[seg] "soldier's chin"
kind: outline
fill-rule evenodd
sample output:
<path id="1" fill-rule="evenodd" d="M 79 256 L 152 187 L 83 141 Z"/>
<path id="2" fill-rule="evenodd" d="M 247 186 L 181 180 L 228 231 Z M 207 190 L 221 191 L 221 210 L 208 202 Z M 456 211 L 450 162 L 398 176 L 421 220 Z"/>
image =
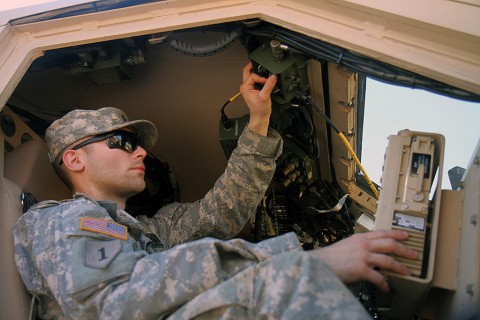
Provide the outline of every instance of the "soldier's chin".
<path id="1" fill-rule="evenodd" d="M 127 196 L 127 198 L 129 198 L 138 194 L 144 191 L 146 187 L 146 185 L 144 181 L 143 182 L 141 185 L 139 182 L 138 186 L 132 186 L 131 190 Z"/>
<path id="2" fill-rule="evenodd" d="M 131 196 L 136 195 L 142 192 L 146 189 L 146 185 L 144 182 L 143 185 L 138 188 L 134 193 L 135 194 L 131 194 L 133 195 Z"/>

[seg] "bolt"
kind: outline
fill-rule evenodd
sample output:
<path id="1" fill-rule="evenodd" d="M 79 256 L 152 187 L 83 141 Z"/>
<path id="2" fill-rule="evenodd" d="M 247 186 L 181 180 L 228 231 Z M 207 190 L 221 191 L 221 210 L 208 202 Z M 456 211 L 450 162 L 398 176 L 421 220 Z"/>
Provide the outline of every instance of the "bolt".
<path id="1" fill-rule="evenodd" d="M 424 199 L 424 195 L 421 193 L 417 193 L 413 195 L 412 198 L 413 201 L 418 202 L 422 201 Z"/>
<path id="2" fill-rule="evenodd" d="M 474 285 L 472 284 L 467 284 L 466 289 L 467 294 L 468 294 L 473 297 L 474 292 L 473 291 Z"/>
<path id="3" fill-rule="evenodd" d="M 477 216 L 479 215 L 475 214 L 472 214 L 470 218 L 470 223 L 474 225 L 475 227 L 477 223 Z"/>

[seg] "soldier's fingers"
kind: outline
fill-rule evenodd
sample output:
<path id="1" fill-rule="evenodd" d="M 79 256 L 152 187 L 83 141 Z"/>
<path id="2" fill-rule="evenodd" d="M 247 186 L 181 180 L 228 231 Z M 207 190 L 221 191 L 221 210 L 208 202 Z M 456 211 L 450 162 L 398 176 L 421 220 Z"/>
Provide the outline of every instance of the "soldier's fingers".
<path id="1" fill-rule="evenodd" d="M 258 84 L 262 84 L 266 82 L 268 80 L 254 73 L 251 73 L 242 84 L 241 87 L 240 85 L 241 90 L 250 91 L 254 90 L 257 91 L 256 87 L 255 89 L 255 84 L 260 83 Z"/>
<path id="2" fill-rule="evenodd" d="M 251 61 L 247 63 L 247 64 L 243 69 L 243 82 L 245 82 L 248 78 L 252 72 L 253 70 L 253 65 Z"/>
<path id="3" fill-rule="evenodd" d="M 381 254 L 371 254 L 368 259 L 367 264 L 372 268 L 378 268 L 389 271 L 397 273 L 403 275 L 411 275 L 411 270 L 401 263 L 396 260 L 392 257 L 387 255 Z"/>
<path id="4" fill-rule="evenodd" d="M 274 88 L 277 81 L 277 76 L 274 74 L 273 74 L 269 76 L 259 94 L 262 99 L 266 99 L 269 98 Z"/>
<path id="5" fill-rule="evenodd" d="M 418 252 L 406 246 L 400 242 L 391 238 L 381 238 L 379 239 L 375 239 L 367 242 L 367 248 L 370 252 L 377 253 L 389 253 L 410 259 L 418 259 Z"/>
<path id="6" fill-rule="evenodd" d="M 375 230 L 375 231 L 364 233 L 366 239 L 371 240 L 385 238 L 391 238 L 397 240 L 405 240 L 408 238 L 408 234 L 406 231 L 396 230 Z"/>
<path id="7" fill-rule="evenodd" d="M 369 270 L 365 275 L 365 280 L 367 280 L 377 286 L 382 292 L 387 293 L 389 290 L 389 286 L 387 282 L 385 277 L 378 271 L 373 269 L 374 268 L 369 268 Z"/>

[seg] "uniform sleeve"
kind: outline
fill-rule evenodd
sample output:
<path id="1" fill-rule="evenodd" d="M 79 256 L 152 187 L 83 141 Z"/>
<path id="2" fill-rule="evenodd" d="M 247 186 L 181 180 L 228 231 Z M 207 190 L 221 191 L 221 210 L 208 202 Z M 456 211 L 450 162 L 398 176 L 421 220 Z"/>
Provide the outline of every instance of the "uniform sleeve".
<path id="1" fill-rule="evenodd" d="M 255 211 L 273 177 L 275 169 L 275 159 L 282 153 L 282 141 L 279 134 L 270 128 L 268 137 L 262 136 L 246 128 L 239 139 L 237 147 L 233 152 L 229 160 L 225 171 L 204 198 L 196 202 L 183 204 L 176 203 L 163 208 L 149 221 L 167 248 L 170 248 L 180 243 L 208 236 L 223 239 L 228 239 L 237 235 Z"/>
<path id="2" fill-rule="evenodd" d="M 291 233 L 256 244 L 252 244 L 240 239 L 225 241 L 209 238 L 205 238 L 200 240 L 179 245 L 172 249 L 167 251 L 146 256 L 137 262 L 129 281 L 118 287 L 105 301 L 101 319 L 155 319 L 164 317 L 195 297 L 230 278 L 242 270 L 279 253 L 302 249 L 295 235 Z"/>

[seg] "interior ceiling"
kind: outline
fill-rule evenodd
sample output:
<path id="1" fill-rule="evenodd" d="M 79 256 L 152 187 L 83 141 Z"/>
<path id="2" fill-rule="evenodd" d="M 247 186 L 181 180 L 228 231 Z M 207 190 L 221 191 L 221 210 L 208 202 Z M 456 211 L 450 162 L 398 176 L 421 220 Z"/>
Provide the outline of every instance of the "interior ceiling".
<path id="1" fill-rule="evenodd" d="M 238 42 L 225 51 L 209 57 L 190 57 L 175 51 L 165 44 L 153 45 L 143 48 L 145 63 L 136 65 L 131 79 L 109 83 L 97 84 L 91 78 L 89 73 L 69 75 L 65 66 L 71 64 L 74 50 L 69 48 L 49 53 L 34 63 L 24 77 L 6 104 L 14 110 L 29 113 L 27 122 L 42 137 L 47 125 L 70 110 L 77 108 L 92 109 L 108 106 L 118 107 L 124 110 L 130 119 L 146 118 L 156 124 L 159 134 L 159 141 L 152 152 L 163 161 L 168 162 L 175 173 L 180 186 L 183 201 L 194 201 L 210 188 L 223 171 L 226 164 L 226 158 L 218 141 L 220 110 L 225 101 L 238 92 L 242 79 L 242 68 L 248 61 L 247 53 L 244 47 Z M 227 112 L 230 117 L 238 117 L 248 112 L 242 99 L 238 99 L 229 105 Z M 127 48 L 133 45 L 132 39 L 126 39 Z M 108 49 L 113 43 L 99 44 Z"/>

